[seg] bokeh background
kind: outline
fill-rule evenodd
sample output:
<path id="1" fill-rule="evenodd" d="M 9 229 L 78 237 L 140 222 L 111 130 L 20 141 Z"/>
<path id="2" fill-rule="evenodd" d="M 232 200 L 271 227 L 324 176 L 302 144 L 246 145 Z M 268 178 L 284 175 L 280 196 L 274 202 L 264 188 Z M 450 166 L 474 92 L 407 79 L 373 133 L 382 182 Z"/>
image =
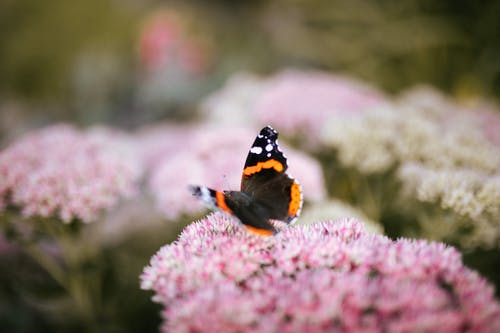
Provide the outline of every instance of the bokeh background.
<path id="1" fill-rule="evenodd" d="M 498 115 L 497 103 L 500 97 L 500 1 L 430 1 L 426 0 L 390 1 L 284 0 L 226 1 L 222 0 L 194 1 L 101 0 L 71 1 L 2 0 L 0 4 L 0 143 L 2 149 L 24 134 L 42 127 L 62 122 L 84 129 L 96 125 L 140 133 L 141 137 L 154 138 L 156 134 L 142 134 L 151 126 L 200 123 L 214 99 L 236 77 L 241 81 L 263 80 L 287 69 L 315 71 L 354 79 L 376 88 L 389 99 L 399 97 L 416 86 L 425 85 L 459 105 L 472 108 L 484 105 Z M 73 313 L 57 283 L 29 256 L 12 244 L 5 245 L 0 264 L 0 331 L 22 332 L 67 331 L 156 331 L 160 323 L 160 307 L 150 301 L 151 293 L 139 290 L 138 276 L 154 252 L 176 237 L 185 224 L 193 220 L 193 215 L 176 217 L 177 223 L 165 225 L 160 211 L 152 214 L 151 206 L 136 202 L 113 215 L 108 219 L 153 220 L 146 228 L 136 228 L 119 237 L 109 233 L 104 236 L 117 240 L 101 242 L 85 234 L 100 253 L 86 254 L 80 263 L 92 272 L 99 271 L 100 290 L 104 290 L 98 316 L 89 321 L 85 315 Z M 396 212 L 399 207 L 375 213 L 366 205 L 353 199 L 352 188 L 340 181 L 331 182 L 331 177 L 325 173 L 329 196 L 356 206 L 358 213 L 381 223 L 385 232 L 392 237 L 413 236 L 447 241 L 461 249 L 466 264 L 479 271 L 498 287 L 500 283 L 498 239 L 491 245 L 461 243 L 460 239 L 429 235 L 429 228 L 407 230 L 397 225 L 395 220 L 413 221 Z M 369 190 L 387 184 L 386 193 L 392 190 L 385 174 L 367 177 Z M 324 152 L 309 150 L 327 168 L 337 168 Z M 308 150 L 291 131 L 285 134 L 290 144 L 300 150 Z M 350 175 L 349 166 L 343 165 L 334 170 L 336 175 Z M 180 135 L 169 140 L 185 143 L 186 137 Z M 424 205 L 417 208 L 434 212 L 436 208 Z M 175 157 L 180 148 L 165 150 Z M 245 136 L 242 146 L 251 144 Z M 498 176 L 499 169 L 487 171 Z M 223 108 L 220 100 L 215 107 Z M 357 178 L 363 170 L 354 172 Z"/>
<path id="2" fill-rule="evenodd" d="M 45 3 L 27 0 L 1 2 L 0 84 L 3 137 L 19 124 L 65 120 L 86 124 L 102 122 L 131 126 L 166 117 L 188 117 L 192 107 L 206 94 L 217 89 L 232 72 L 246 70 L 266 74 L 288 66 L 325 69 L 350 74 L 376 85 L 391 93 L 396 93 L 416 84 L 428 83 L 463 100 L 483 95 L 494 99 L 500 96 L 499 32 L 500 24 L 497 14 L 500 6 L 497 1 L 439 1 L 410 0 L 395 4 L 390 1 L 154 1 L 82 1 L 70 3 L 56 0 Z M 172 45 L 171 65 L 184 62 L 181 73 L 173 73 L 184 79 L 171 79 L 179 85 L 178 90 L 163 102 L 143 85 L 149 70 L 154 71 L 155 61 L 155 43 L 186 43 L 185 47 Z M 163 15 L 164 26 L 153 21 Z"/>

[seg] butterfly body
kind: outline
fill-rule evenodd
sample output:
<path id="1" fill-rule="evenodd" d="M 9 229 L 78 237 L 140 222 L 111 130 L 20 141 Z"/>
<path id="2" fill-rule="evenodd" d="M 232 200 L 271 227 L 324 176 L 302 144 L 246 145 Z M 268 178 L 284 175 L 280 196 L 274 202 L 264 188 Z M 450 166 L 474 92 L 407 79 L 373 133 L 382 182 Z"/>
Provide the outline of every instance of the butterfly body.
<path id="1" fill-rule="evenodd" d="M 287 166 L 287 161 L 277 142 L 278 134 L 272 127 L 266 126 L 258 134 L 248 154 L 242 174 L 241 191 L 219 191 L 202 186 L 192 186 L 191 191 L 193 195 L 198 197 L 212 208 L 217 208 L 237 217 L 249 231 L 262 235 L 271 235 L 277 232 L 269 221 L 270 219 L 279 220 L 289 223 L 293 223 L 300 213 L 302 202 L 302 193 L 301 188 L 297 181 L 286 174 Z"/>

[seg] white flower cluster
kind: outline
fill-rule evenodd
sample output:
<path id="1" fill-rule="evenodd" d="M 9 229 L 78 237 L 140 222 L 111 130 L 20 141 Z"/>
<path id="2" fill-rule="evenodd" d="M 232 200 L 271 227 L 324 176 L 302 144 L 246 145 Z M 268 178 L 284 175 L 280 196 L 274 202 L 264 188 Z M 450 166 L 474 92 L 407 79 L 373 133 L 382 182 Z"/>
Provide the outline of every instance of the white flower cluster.
<path id="1" fill-rule="evenodd" d="M 340 163 L 345 167 L 354 168 L 364 174 L 374 174 L 388 172 L 395 169 L 398 180 L 402 183 L 403 191 L 407 199 L 416 199 L 421 202 L 437 204 L 442 209 L 440 213 L 444 215 L 451 211 L 456 217 L 442 229 L 439 224 L 445 223 L 442 218 L 433 218 L 431 223 L 425 219 L 419 219 L 427 236 L 438 239 L 448 239 L 458 241 L 465 247 L 477 246 L 494 247 L 500 246 L 500 148 L 488 139 L 479 113 L 470 110 L 453 103 L 431 90 L 415 90 L 390 107 L 385 107 L 343 117 L 332 118 L 325 126 L 321 137 L 324 145 L 337 151 Z M 496 120 L 500 122 L 500 115 Z"/>

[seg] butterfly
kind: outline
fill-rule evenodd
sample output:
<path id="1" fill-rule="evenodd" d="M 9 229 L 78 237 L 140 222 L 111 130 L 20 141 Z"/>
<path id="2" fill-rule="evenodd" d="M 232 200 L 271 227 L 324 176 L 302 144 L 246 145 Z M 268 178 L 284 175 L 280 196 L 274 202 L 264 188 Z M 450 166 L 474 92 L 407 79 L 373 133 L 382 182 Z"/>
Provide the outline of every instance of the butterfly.
<path id="1" fill-rule="evenodd" d="M 270 126 L 266 126 L 259 132 L 250 149 L 242 172 L 241 191 L 221 191 L 202 186 L 190 186 L 190 191 L 194 196 L 199 198 L 209 207 L 219 209 L 236 217 L 251 232 L 264 236 L 270 236 L 278 232 L 269 221 L 271 219 L 284 221 L 289 224 L 295 222 L 301 211 L 303 200 L 301 185 L 292 177 L 286 173 L 288 161 L 278 145 L 278 132 Z"/>

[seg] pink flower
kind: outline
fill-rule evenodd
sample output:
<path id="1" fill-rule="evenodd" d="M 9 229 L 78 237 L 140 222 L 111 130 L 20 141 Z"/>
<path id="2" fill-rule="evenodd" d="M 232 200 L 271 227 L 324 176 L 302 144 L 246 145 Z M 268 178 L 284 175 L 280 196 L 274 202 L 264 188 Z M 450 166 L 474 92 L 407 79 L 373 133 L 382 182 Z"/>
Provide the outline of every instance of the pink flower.
<path id="1" fill-rule="evenodd" d="M 138 131 L 136 138 L 139 146 L 139 153 L 146 169 L 153 170 L 165 159 L 174 158 L 176 154 L 183 151 L 183 147 L 191 147 L 194 134 L 196 130 L 196 126 L 186 125 L 178 125 L 167 123 L 154 126 L 147 126 Z"/>
<path id="2" fill-rule="evenodd" d="M 383 94 L 368 85 L 349 79 L 320 72 L 288 70 L 278 74 L 266 82 L 267 86 L 259 97 L 255 110 L 258 118 L 262 123 L 271 123 L 282 129 L 284 133 L 293 134 L 297 132 L 312 135 L 319 133 L 325 120 L 334 115 L 355 113 L 379 106 L 386 102 Z"/>
<path id="3" fill-rule="evenodd" d="M 500 113 L 497 106 L 496 108 L 494 105 L 481 105 L 474 110 L 478 114 L 484 134 L 489 141 L 498 147 L 500 147 Z"/>
<path id="4" fill-rule="evenodd" d="M 223 190 L 232 189 L 239 189 L 243 166 L 251 144 L 258 130 L 247 128 L 230 128 L 202 126 L 194 127 L 185 127 L 165 126 L 157 130 L 152 128 L 140 134 L 143 139 L 139 139 L 146 162 L 152 168 L 149 184 L 154 195 L 159 209 L 170 219 L 178 218 L 182 213 L 195 213 L 203 210 L 203 205 L 187 191 L 187 185 L 192 184 L 200 184 Z M 285 147 L 283 149 L 288 157 L 289 172 L 301 183 L 306 200 L 322 200 L 326 195 L 321 167 L 318 162 L 304 154 Z"/>
<path id="5" fill-rule="evenodd" d="M 208 56 L 206 48 L 200 41 L 196 41 L 193 37 L 189 35 L 185 26 L 186 22 L 180 14 L 173 11 L 161 11 L 156 13 L 146 21 L 142 29 L 139 42 L 139 53 L 141 62 L 148 70 L 153 71 L 170 67 L 179 67 L 184 71 L 191 74 L 202 74 L 207 69 L 208 61 Z"/>
<path id="6" fill-rule="evenodd" d="M 206 119 L 213 122 L 231 124 L 271 124 L 281 129 L 282 133 L 289 136 L 303 135 L 302 139 L 316 144 L 326 122 L 333 117 L 343 117 L 348 116 L 386 105 L 388 101 L 382 92 L 368 85 L 355 80 L 325 72 L 315 71 L 285 70 L 269 78 L 265 79 L 246 73 L 238 73 L 229 79 L 224 87 L 207 98 L 202 106 Z"/>
<path id="7" fill-rule="evenodd" d="M 403 239 L 393 241 L 384 236 L 365 233 L 362 223 L 352 219 L 324 222 L 306 226 L 287 227 L 274 237 L 260 237 L 249 233 L 225 215 L 217 213 L 188 226 L 176 242 L 165 246 L 153 257 L 141 276 L 141 288 L 155 291 L 154 300 L 163 304 L 163 331 L 188 332 L 385 332 L 497 332 L 500 328 L 500 304 L 494 299 L 493 288 L 479 275 L 463 266 L 459 252 L 443 244 Z"/>
<path id="8" fill-rule="evenodd" d="M 136 183 L 141 174 L 141 167 L 128 138 L 123 134 L 102 128 L 83 132 L 67 125 L 55 125 L 29 134 L 13 143 L 0 153 L 0 205 L 3 209 L 8 205 L 16 206 L 20 208 L 24 216 L 39 216 L 44 217 L 55 216 L 66 222 L 79 219 L 85 222 L 94 221 L 102 211 L 115 205 L 120 198 L 132 195 L 136 190 Z"/>

